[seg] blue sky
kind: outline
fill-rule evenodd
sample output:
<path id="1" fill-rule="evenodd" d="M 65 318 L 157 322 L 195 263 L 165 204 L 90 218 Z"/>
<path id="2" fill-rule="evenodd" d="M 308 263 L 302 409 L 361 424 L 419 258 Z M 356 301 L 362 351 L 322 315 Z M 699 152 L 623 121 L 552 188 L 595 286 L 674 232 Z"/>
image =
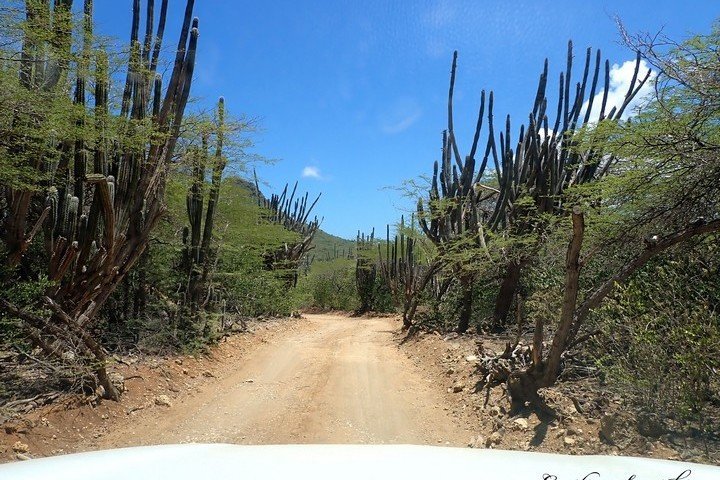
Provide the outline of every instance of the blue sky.
<path id="1" fill-rule="evenodd" d="M 460 51 L 455 106 L 455 122 L 461 149 L 468 150 L 481 90 L 494 90 L 496 119 L 510 114 L 518 126 L 530 110 L 544 58 L 549 57 L 553 90 L 557 84 L 557 75 L 564 63 L 567 41 L 573 39 L 578 57 L 588 47 L 600 48 L 612 64 L 622 64 L 635 56 L 620 45 L 613 15 L 619 15 L 630 32 L 662 30 L 674 39 L 708 31 L 720 11 L 716 0 L 698 1 L 509 1 L 433 1 L 326 0 L 264 1 L 196 0 L 195 14 L 200 18 L 199 50 L 193 94 L 201 105 L 211 105 L 221 94 L 232 112 L 258 118 L 263 131 L 255 135 L 253 152 L 279 161 L 272 165 L 258 165 L 259 176 L 270 185 L 265 191 L 281 189 L 286 181 L 300 180 L 300 189 L 324 193 L 315 211 L 324 218 L 324 230 L 350 239 L 358 229 L 383 231 L 386 223 L 396 223 L 401 213 L 412 210 L 414 203 L 396 190 L 404 181 L 431 173 L 433 160 L 437 159 L 446 122 L 446 100 L 452 50 Z M 99 32 L 127 41 L 131 21 L 130 1 L 96 0 L 96 18 Z M 175 45 L 184 1 L 171 0 L 166 45 Z"/>

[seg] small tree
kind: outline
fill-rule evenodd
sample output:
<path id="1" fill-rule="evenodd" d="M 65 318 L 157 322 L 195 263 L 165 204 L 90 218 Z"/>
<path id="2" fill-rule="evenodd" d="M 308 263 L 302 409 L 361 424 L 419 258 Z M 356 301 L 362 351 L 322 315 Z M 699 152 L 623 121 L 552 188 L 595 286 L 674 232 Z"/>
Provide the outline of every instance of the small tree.
<path id="1" fill-rule="evenodd" d="M 581 260 L 581 252 L 585 236 L 585 215 L 580 207 L 575 207 L 571 215 L 572 221 L 572 235 L 568 245 L 565 266 L 564 296 L 558 322 L 553 334 L 549 351 L 544 355 L 543 344 L 545 337 L 545 326 L 540 316 L 536 321 L 532 349 L 531 362 L 528 368 L 512 372 L 507 379 L 508 390 L 514 412 L 523 407 L 528 403 L 537 407 L 543 404 L 538 394 L 539 389 L 554 385 L 561 371 L 561 360 L 566 351 L 588 338 L 578 337 L 578 333 L 586 321 L 592 310 L 598 307 L 617 285 L 625 282 L 652 258 L 668 249 L 693 237 L 713 232 L 720 231 L 720 219 L 706 221 L 701 219 L 691 223 L 676 231 L 663 236 L 654 236 L 635 254 L 623 262 L 605 278 L 588 292 L 583 300 L 579 302 L 581 273 L 586 260 Z"/>

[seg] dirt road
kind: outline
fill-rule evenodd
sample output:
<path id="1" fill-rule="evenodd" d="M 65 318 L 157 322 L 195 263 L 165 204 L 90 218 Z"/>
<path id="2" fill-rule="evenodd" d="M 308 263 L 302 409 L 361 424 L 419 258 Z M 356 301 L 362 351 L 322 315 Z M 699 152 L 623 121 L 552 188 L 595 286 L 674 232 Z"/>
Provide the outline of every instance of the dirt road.
<path id="1" fill-rule="evenodd" d="M 466 445 L 472 433 L 456 424 L 443 408 L 442 387 L 434 384 L 399 350 L 394 337 L 398 324 L 389 318 L 351 318 L 329 315 L 307 315 L 301 327 L 271 343 L 263 344 L 246 355 L 242 364 L 225 378 L 218 378 L 210 390 L 175 403 L 171 408 L 152 411 L 92 442 L 91 449 L 163 443 L 222 442 L 244 444 L 329 443 L 394 443 Z"/>

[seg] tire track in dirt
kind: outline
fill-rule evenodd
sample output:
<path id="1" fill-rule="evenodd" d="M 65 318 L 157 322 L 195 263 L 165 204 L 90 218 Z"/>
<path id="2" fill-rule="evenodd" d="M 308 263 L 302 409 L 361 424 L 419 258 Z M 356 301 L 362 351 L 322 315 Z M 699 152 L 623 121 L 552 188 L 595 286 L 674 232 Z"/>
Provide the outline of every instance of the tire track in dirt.
<path id="1" fill-rule="evenodd" d="M 94 441 L 83 450 L 166 443 L 215 442 L 246 444 L 337 443 L 393 443 L 466 445 L 471 434 L 444 411 L 441 386 L 436 385 L 398 349 L 395 339 L 398 324 L 389 318 L 351 318 L 334 315 L 307 315 L 302 327 L 271 343 L 264 344 L 247 353 L 234 371 L 194 397 L 187 397 L 161 412 L 153 410 L 137 416 L 129 423 Z"/>

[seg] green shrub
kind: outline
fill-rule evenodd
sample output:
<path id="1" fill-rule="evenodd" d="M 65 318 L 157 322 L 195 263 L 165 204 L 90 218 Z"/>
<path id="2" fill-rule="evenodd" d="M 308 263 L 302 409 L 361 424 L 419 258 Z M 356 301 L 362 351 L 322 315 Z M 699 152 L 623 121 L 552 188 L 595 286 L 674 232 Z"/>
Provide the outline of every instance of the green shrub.
<path id="1" fill-rule="evenodd" d="M 720 400 L 720 383 L 716 372 L 720 369 L 720 252 L 716 236 L 694 246 L 687 246 L 649 264 L 626 285 L 618 290 L 594 316 L 593 324 L 603 332 L 592 345 L 597 364 L 611 385 L 645 410 L 662 415 L 687 420 L 700 419 L 707 402 Z"/>
<path id="2" fill-rule="evenodd" d="M 355 260 L 342 258 L 331 260 L 313 262 L 307 274 L 300 276 L 297 289 L 297 307 L 302 308 L 312 308 L 349 311 L 357 309 L 360 305 L 355 282 Z"/>

